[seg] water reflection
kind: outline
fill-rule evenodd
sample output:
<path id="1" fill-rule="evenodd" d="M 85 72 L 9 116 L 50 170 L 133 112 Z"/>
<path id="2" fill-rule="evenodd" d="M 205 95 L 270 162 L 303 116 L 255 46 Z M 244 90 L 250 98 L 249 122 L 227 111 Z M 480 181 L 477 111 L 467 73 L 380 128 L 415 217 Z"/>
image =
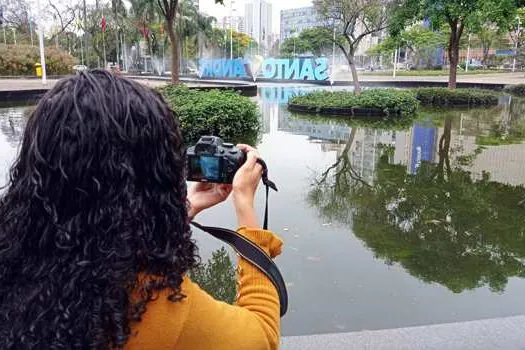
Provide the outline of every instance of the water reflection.
<path id="1" fill-rule="evenodd" d="M 14 148 L 18 147 L 26 124 L 27 119 L 31 111 L 31 108 L 26 108 L 10 107 L 8 108 L 1 108 L 0 111 L 1 118 L 0 119 L 0 130 L 5 137 L 7 142 Z"/>
<path id="2" fill-rule="evenodd" d="M 263 133 L 259 147 L 280 190 L 270 200 L 270 227 L 285 240 L 285 251 L 277 260 L 289 287 L 290 309 L 282 324 L 283 335 L 292 335 L 398 327 L 525 314 L 525 305 L 522 301 L 525 286 L 524 227 L 525 146 L 519 138 L 509 141 L 507 135 L 519 135 L 525 124 L 525 105 L 517 101 L 503 101 L 497 108 L 474 110 L 424 111 L 419 120 L 393 125 L 377 120 L 352 120 L 291 115 L 286 109 L 286 97 L 304 91 L 291 86 L 269 87 L 259 98 Z M 215 251 L 221 246 L 216 240 L 196 231 L 200 252 L 205 261 L 211 260 L 192 277 L 204 288 L 222 300 L 231 301 L 235 294 L 234 267 Z M 14 110 L 0 109 L 0 176 L 4 175 L 15 156 L 24 123 L 24 108 Z M 226 204 L 200 214 L 202 224 L 234 228 L 236 223 L 231 204 Z M 264 209 L 264 193 L 262 188 L 255 204 L 260 214 Z M 485 146 L 484 135 L 499 146 Z"/>
<path id="3" fill-rule="evenodd" d="M 522 117 L 511 112 L 509 105 L 490 110 L 452 111 L 427 115 L 427 124 L 417 124 L 407 131 L 395 132 L 381 130 L 353 128 L 349 137 L 338 153 L 337 161 L 317 177 L 308 195 L 308 200 L 326 220 L 335 220 L 351 227 L 353 232 L 379 258 L 390 264 L 398 263 L 412 275 L 426 282 L 438 283 L 457 293 L 487 285 L 493 292 L 503 292 L 510 277 L 525 277 L 525 173 L 521 167 L 525 160 L 525 145 L 514 139 L 517 144 L 492 147 L 479 147 L 479 135 L 501 130 L 500 135 L 513 135 L 524 126 Z"/>
<path id="4" fill-rule="evenodd" d="M 230 304 L 234 304 L 236 293 L 236 279 L 235 268 L 225 248 L 223 247 L 213 252 L 211 258 L 205 263 L 190 271 L 190 275 L 193 282 L 197 283 L 202 289 L 206 291 L 216 299 Z"/>

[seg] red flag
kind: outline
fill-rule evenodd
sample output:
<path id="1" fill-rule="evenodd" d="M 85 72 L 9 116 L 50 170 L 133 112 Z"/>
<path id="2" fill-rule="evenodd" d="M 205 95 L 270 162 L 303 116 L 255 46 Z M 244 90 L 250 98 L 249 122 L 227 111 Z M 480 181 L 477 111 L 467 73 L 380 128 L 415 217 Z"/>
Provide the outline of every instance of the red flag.
<path id="1" fill-rule="evenodd" d="M 106 29 L 106 21 L 105 16 L 103 16 L 101 21 L 101 25 L 102 31 L 104 31 L 105 33 Z"/>

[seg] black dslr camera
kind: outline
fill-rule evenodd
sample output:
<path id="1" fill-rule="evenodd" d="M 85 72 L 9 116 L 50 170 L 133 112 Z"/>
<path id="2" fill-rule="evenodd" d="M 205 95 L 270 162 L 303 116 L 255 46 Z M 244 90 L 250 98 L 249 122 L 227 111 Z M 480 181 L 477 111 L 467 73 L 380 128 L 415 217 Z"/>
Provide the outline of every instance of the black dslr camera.
<path id="1" fill-rule="evenodd" d="M 246 155 L 239 149 L 230 143 L 224 143 L 221 138 L 213 136 L 205 136 L 200 138 L 196 145 L 188 148 L 187 153 L 187 166 L 188 172 L 187 181 L 204 182 L 232 184 L 234 176 L 237 171 L 246 161 Z"/>

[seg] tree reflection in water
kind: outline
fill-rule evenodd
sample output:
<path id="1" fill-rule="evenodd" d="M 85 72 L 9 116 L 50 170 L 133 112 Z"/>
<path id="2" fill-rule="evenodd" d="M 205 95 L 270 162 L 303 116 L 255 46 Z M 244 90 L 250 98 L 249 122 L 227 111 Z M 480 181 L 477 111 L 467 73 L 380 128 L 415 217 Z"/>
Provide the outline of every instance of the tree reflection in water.
<path id="1" fill-rule="evenodd" d="M 451 148 L 452 116 L 446 116 L 444 122 L 444 131 L 438 142 L 437 163 L 423 162 L 414 174 L 407 173 L 406 166 L 391 164 L 390 160 L 393 150 L 391 146 L 381 147 L 373 184 L 364 182 L 353 169 L 348 155 L 353 138 L 349 139 L 336 164 L 321 175 L 311 188 L 308 198 L 311 205 L 317 207 L 321 216 L 350 226 L 354 232 L 378 258 L 383 259 L 388 264 L 398 263 L 412 275 L 428 283 L 438 283 L 457 293 L 487 285 L 494 292 L 503 292 L 510 277 L 525 277 L 525 188 L 494 182 L 486 171 L 476 179 L 465 168 L 483 149 L 476 149 L 473 154 L 456 156 Z"/>
<path id="2" fill-rule="evenodd" d="M 234 304 L 236 293 L 236 279 L 235 268 L 225 248 L 223 246 L 222 248 L 212 253 L 212 255 L 208 262 L 190 271 L 190 276 L 193 282 L 197 283 L 200 287 L 216 299 L 223 301 L 230 304 Z"/>

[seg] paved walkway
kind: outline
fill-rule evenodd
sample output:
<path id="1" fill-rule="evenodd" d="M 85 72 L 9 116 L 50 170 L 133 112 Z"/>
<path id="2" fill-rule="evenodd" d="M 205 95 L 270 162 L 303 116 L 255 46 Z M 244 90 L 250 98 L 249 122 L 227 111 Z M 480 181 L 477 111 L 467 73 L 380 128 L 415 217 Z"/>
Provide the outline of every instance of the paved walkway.
<path id="1" fill-rule="evenodd" d="M 500 73 L 490 74 L 468 75 L 458 75 L 458 82 L 481 83 L 506 84 L 514 84 L 525 83 L 525 75 L 522 71 L 518 73 Z M 0 79 L 0 91 L 18 90 L 45 89 L 49 88 L 55 84 L 57 80 L 48 80 L 48 83 L 44 86 L 39 79 Z M 393 78 L 391 76 L 363 74 L 360 77 L 363 82 L 367 82 L 415 81 L 442 82 L 448 82 L 448 77 L 444 76 L 404 76 Z M 149 80 L 137 78 L 136 80 L 148 86 L 155 87 L 163 85 L 167 83 L 169 79 L 161 80 Z M 341 73 L 336 76 L 336 81 L 350 81 L 351 77 L 349 73 Z M 191 82 L 185 82 L 189 85 L 198 84 L 196 80 L 195 83 Z M 220 81 L 215 82 L 219 85 Z"/>
<path id="2" fill-rule="evenodd" d="M 478 321 L 405 328 L 375 331 L 367 331 L 351 333 L 317 335 L 311 336 L 287 337 L 282 339 L 282 350 L 351 350 L 355 349 L 386 350 L 503 350 L 525 350 L 525 316 L 511 317 Z"/>

